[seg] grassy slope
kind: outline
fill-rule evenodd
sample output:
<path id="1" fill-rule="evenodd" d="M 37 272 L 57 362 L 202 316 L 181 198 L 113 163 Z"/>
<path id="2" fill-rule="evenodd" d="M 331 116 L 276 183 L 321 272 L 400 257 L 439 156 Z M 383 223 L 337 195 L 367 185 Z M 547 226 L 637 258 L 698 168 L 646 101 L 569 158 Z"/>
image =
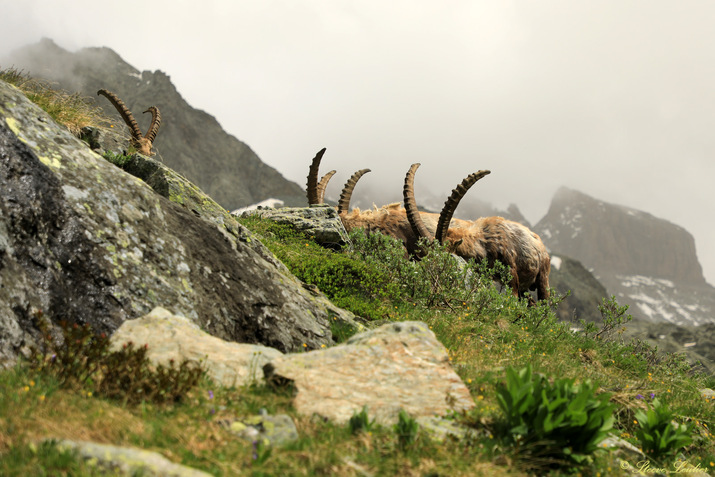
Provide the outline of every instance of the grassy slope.
<path id="1" fill-rule="evenodd" d="M 541 465 L 528 455 L 528 449 L 517 449 L 494 439 L 491 432 L 501 416 L 495 396 L 495 385 L 504 379 L 506 367 L 532 364 L 537 372 L 552 376 L 594 380 L 603 390 L 613 393 L 612 402 L 616 403 L 616 434 L 636 444 L 634 414 L 653 393 L 672 408 L 677 420 L 695 423 L 694 443 L 681 451 L 687 462 L 712 471 L 715 466 L 715 440 L 711 430 L 715 424 L 715 403 L 699 396 L 698 388 L 715 386 L 711 378 L 689 374 L 689 368 L 676 357 L 662 357 L 640 343 L 619 343 L 617 334 L 610 339 L 595 339 L 595 333 L 575 335 L 556 321 L 549 308 L 529 309 L 490 286 L 469 292 L 450 285 L 418 289 L 415 280 L 405 281 L 396 271 L 408 266 L 395 252 L 400 246 L 382 241 L 367 248 L 387 250 L 377 263 L 371 263 L 360 248 L 342 253 L 327 251 L 282 227 L 261 220 L 245 220 L 245 224 L 302 279 L 318 286 L 338 304 L 376 323 L 386 320 L 419 320 L 427 322 L 448 350 L 454 367 L 469 388 L 478 408 L 462 419 L 476 429 L 478 438 L 438 445 L 422 437 L 413 445 L 401 450 L 392 429 L 376 429 L 366 434 L 351 435 L 348 429 L 294 414 L 289 396 L 260 387 L 223 389 L 205 379 L 179 403 L 168 405 L 145 403 L 134 407 L 92 395 L 86 386 L 60 387 L 54 377 L 33 371 L 24 365 L 0 373 L 0 475 L 95 475 L 96 471 L 69 455 L 34 443 L 39 439 L 50 436 L 141 447 L 159 452 L 174 461 L 221 475 L 358 475 L 363 471 L 381 475 L 467 475 L 522 474 L 537 471 Z M 222 418 L 256 413 L 263 407 L 270 413 L 287 413 L 295 419 L 301 438 L 293 444 L 272 450 L 271 455 L 256 455 L 254 447 L 232 436 L 219 423 Z M 607 451 L 597 452 L 593 462 L 580 470 L 583 475 L 612 475 L 617 471 Z M 436 262 L 430 271 L 447 274 Z"/>

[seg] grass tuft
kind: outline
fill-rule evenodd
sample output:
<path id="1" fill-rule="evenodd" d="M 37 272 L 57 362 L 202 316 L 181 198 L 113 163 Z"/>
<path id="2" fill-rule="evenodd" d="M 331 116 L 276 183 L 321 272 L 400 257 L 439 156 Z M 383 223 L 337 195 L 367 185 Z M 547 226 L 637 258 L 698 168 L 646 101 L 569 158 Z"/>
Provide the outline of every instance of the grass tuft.
<path id="1" fill-rule="evenodd" d="M 75 136 L 79 137 L 82 129 L 87 126 L 100 127 L 109 127 L 111 120 L 94 104 L 93 100 L 77 93 L 70 93 L 54 88 L 51 83 L 33 78 L 20 70 L 13 68 L 0 70 L 0 80 L 4 81 L 17 87 L 25 96 L 44 110 L 59 124 L 63 125 Z"/>

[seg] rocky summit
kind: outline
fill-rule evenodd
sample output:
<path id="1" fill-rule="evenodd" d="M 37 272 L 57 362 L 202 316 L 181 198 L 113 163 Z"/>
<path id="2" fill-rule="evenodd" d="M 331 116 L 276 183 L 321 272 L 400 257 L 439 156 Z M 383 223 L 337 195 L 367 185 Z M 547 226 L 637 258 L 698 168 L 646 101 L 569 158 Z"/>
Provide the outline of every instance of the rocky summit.
<path id="1" fill-rule="evenodd" d="M 652 322 L 663 321 L 679 325 L 697 325 L 715 322 L 715 289 L 706 282 L 697 258 L 694 240 L 691 234 L 679 226 L 641 211 L 595 199 L 577 191 L 562 187 L 555 195 L 546 216 L 537 223 L 534 229 L 542 238 L 553 254 L 571 257 L 581 262 L 603 284 L 610 294 L 616 295 L 620 303 L 630 305 L 634 318 Z"/>

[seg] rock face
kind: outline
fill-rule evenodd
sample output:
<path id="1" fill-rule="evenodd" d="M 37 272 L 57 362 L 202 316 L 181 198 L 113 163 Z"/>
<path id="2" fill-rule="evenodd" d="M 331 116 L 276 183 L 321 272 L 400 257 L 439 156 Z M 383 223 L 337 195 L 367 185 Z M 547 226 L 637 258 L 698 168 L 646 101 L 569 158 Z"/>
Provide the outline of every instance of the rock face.
<path id="1" fill-rule="evenodd" d="M 715 289 L 706 282 L 696 255 L 694 239 L 687 231 L 678 226 L 643 212 L 617 205 L 605 203 L 573 190 L 562 188 L 556 194 L 547 214 L 534 228 L 553 253 L 574 258 L 579 261 L 604 284 L 609 293 L 617 296 L 619 303 L 632 305 L 629 311 L 634 318 L 649 321 L 666 321 L 680 325 L 694 325 L 715 322 Z"/>
<path id="2" fill-rule="evenodd" d="M 687 231 L 678 226 L 641 211 L 599 201 L 579 192 L 561 187 L 554 197 L 547 215 L 536 225 L 535 230 L 548 244 L 551 249 L 580 260 L 587 268 L 592 268 L 598 277 L 604 278 L 616 275 L 639 275 L 662 278 L 688 285 L 702 285 L 706 283 L 696 255 L 694 239 Z"/>
<path id="3" fill-rule="evenodd" d="M 602 284 L 578 261 L 565 256 L 556 255 L 552 254 L 551 259 L 550 286 L 562 295 L 570 291 L 570 295 L 557 307 L 556 312 L 559 321 L 580 323 L 581 319 L 590 322 L 600 322 L 602 318 L 598 310 L 603 298 L 608 296 L 608 292 Z"/>
<path id="4" fill-rule="evenodd" d="M 264 369 L 268 382 L 294 385 L 297 393 L 293 404 L 300 413 L 308 415 L 316 414 L 339 423 L 346 423 L 354 413 L 367 406 L 369 416 L 382 424 L 394 423 L 401 408 L 414 417 L 443 415 L 452 410 L 460 412 L 474 407 L 469 391 L 451 367 L 446 349 L 423 322 L 395 322 L 352 337 L 345 343 L 328 349 L 288 355 L 272 360 Z"/>
<path id="5" fill-rule="evenodd" d="M 281 199 L 288 206 L 306 205 L 305 193 L 299 185 L 285 179 L 279 172 L 262 162 L 249 146 L 225 132 L 215 118 L 204 112 L 193 108 L 183 99 L 167 75 L 160 71 L 138 71 L 109 48 L 87 48 L 74 53 L 64 50 L 47 38 L 37 44 L 22 48 L 0 62 L 6 66 L 11 65 L 38 78 L 44 78 L 58 84 L 59 88 L 94 98 L 116 125 L 124 128 L 124 123 L 109 102 L 95 94 L 100 89 L 105 88 L 117 94 L 133 113 L 143 132 L 148 128 L 149 119 L 140 113 L 152 105 L 158 106 L 164 119 L 154 145 L 164 163 L 191 180 L 226 209 L 233 209 L 251 204 L 270 197 Z"/>
<path id="6" fill-rule="evenodd" d="M 153 452 L 137 448 L 116 446 L 83 441 L 65 440 L 57 441 L 56 445 L 59 449 L 76 451 L 83 460 L 91 462 L 98 468 L 98 474 L 123 475 L 135 475 L 171 477 L 210 477 L 211 474 L 172 462 L 157 452 Z"/>
<path id="7" fill-rule="evenodd" d="M 224 210 L 224 215 L 210 215 L 195 206 L 181 206 L 155 193 L 147 184 L 107 162 L 57 124 L 16 89 L 0 81 L 0 277 L 0 363 L 10 363 L 35 334 L 33 315 L 40 309 L 51 321 L 88 322 L 98 331 L 113 332 L 123 321 L 144 315 L 157 306 L 163 306 L 190 319 L 210 334 L 232 341 L 262 344 L 284 351 L 318 347 L 331 342 L 330 321 L 349 314 L 332 306 L 322 295 L 306 290 L 266 248 Z M 223 210 L 205 195 L 206 210 Z"/>

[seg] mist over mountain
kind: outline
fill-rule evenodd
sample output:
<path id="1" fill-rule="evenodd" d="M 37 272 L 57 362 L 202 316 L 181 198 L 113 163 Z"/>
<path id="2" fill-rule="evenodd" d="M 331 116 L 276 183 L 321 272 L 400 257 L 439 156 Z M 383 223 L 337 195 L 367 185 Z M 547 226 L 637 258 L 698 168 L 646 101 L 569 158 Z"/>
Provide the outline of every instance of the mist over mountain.
<path id="1" fill-rule="evenodd" d="M 194 182 L 225 208 L 232 209 L 249 205 L 270 197 L 279 199 L 288 205 L 303 205 L 307 202 L 301 186 L 285 179 L 278 171 L 262 162 L 249 146 L 224 131 L 214 117 L 190 106 L 176 89 L 168 75 L 160 71 L 138 71 L 109 48 L 84 48 L 74 53 L 66 51 L 47 38 L 38 43 L 19 49 L 0 61 L 1 67 L 13 67 L 33 76 L 51 81 L 58 87 L 69 92 L 78 92 L 95 100 L 109 116 L 115 118 L 115 125 L 126 127 L 113 106 L 104 98 L 96 96 L 97 90 L 104 88 L 116 93 L 132 112 L 144 132 L 148 126 L 150 118 L 140 113 L 153 105 L 159 107 L 163 119 L 161 128 L 154 143 L 159 159 Z"/>

